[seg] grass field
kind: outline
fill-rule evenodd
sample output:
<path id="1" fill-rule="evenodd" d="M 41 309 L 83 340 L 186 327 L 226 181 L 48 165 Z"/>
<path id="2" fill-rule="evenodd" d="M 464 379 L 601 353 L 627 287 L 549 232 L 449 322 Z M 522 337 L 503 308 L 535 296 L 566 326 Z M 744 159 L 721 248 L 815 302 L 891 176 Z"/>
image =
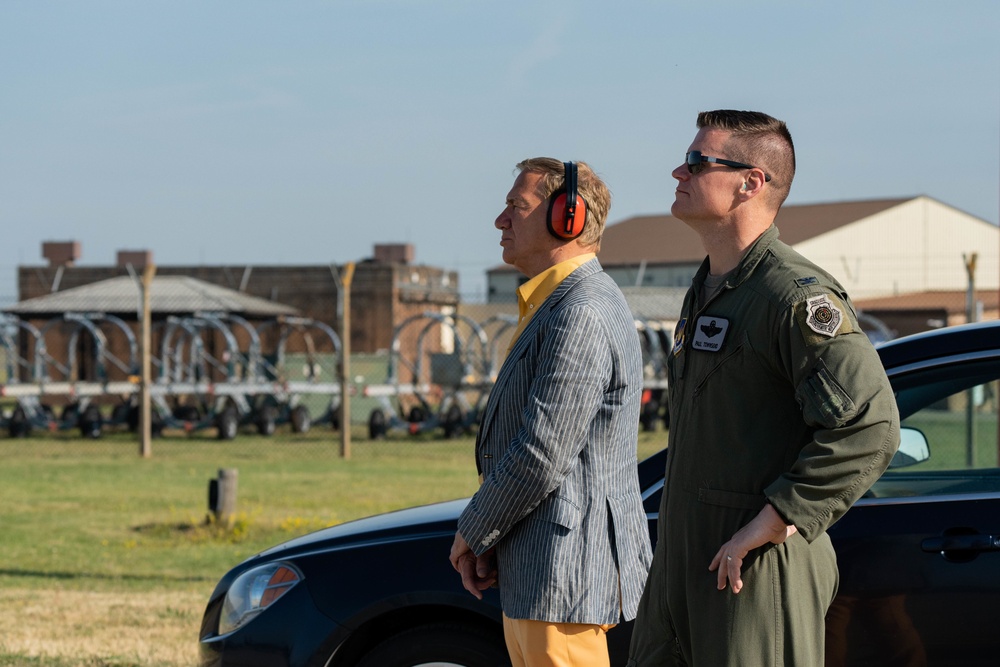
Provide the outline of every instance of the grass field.
<path id="1" fill-rule="evenodd" d="M 217 580 L 228 568 L 266 547 L 319 528 L 386 511 L 470 495 L 477 485 L 472 438 L 446 440 L 355 441 L 351 460 L 340 459 L 337 435 L 314 430 L 311 434 L 267 439 L 247 436 L 225 443 L 209 438 L 161 438 L 154 442 L 152 459 L 140 459 L 132 436 L 113 436 L 96 441 L 62 438 L 0 439 L 0 649 L 0 666 L 89 667 L 187 667 L 196 664 L 198 630 L 203 607 Z M 238 469 L 238 515 L 232 527 L 220 527 L 207 521 L 207 487 L 220 468 Z M 665 433 L 640 434 L 640 457 L 650 455 L 665 444 Z"/>

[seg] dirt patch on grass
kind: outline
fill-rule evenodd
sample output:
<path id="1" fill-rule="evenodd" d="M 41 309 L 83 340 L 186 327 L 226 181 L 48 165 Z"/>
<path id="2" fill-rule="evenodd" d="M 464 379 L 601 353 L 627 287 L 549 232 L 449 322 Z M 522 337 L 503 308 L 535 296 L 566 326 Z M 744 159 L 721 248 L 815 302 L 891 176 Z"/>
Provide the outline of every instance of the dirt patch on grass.
<path id="1" fill-rule="evenodd" d="M 71 664 L 92 664 L 153 667 L 188 667 L 197 664 L 198 631 L 205 602 L 204 595 L 192 592 L 150 592 L 126 593 L 23 589 L 2 589 L 0 595 L 0 646 L 6 653 L 35 658 L 71 659 Z"/>

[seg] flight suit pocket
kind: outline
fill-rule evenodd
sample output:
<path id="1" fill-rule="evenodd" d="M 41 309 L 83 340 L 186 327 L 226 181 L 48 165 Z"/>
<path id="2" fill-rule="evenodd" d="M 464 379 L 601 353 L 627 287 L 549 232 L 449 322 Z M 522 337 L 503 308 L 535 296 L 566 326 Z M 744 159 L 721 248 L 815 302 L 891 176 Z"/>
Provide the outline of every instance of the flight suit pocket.
<path id="1" fill-rule="evenodd" d="M 855 417 L 858 411 L 857 405 L 840 384 L 821 358 L 816 364 L 808 376 L 796 390 L 795 397 L 802 409 L 804 419 L 807 424 L 828 428 L 840 427 Z"/>
<path id="2" fill-rule="evenodd" d="M 766 497 L 762 494 L 753 494 L 712 489 L 703 487 L 689 493 L 695 494 L 700 502 L 711 505 L 735 509 L 758 511 L 766 504 Z"/>

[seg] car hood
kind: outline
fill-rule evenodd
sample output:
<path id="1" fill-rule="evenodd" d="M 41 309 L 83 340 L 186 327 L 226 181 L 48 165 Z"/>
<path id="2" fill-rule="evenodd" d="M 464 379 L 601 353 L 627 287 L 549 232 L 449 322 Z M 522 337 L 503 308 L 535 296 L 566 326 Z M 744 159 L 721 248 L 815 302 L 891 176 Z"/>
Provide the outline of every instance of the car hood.
<path id="1" fill-rule="evenodd" d="M 257 557 L 286 557 L 294 553 L 345 546 L 391 538 L 424 535 L 431 532 L 454 531 L 459 516 L 470 500 L 466 498 L 390 512 L 326 528 L 285 542 L 260 553 Z"/>

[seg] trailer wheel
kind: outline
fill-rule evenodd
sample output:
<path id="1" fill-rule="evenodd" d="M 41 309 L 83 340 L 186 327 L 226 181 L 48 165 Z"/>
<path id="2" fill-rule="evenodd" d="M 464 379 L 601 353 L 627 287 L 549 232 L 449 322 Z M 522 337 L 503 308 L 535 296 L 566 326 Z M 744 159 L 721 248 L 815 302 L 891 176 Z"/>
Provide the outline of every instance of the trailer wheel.
<path id="1" fill-rule="evenodd" d="M 63 407 L 60 418 L 62 422 L 68 425 L 76 426 L 80 426 L 80 412 L 78 403 L 71 403 Z"/>
<path id="2" fill-rule="evenodd" d="M 375 440 L 381 439 L 385 437 L 387 428 L 386 421 L 386 414 L 380 409 L 376 408 L 371 413 L 369 419 L 369 435 L 370 439 Z"/>
<path id="3" fill-rule="evenodd" d="M 308 408 L 304 405 L 297 405 L 292 410 L 290 418 L 292 429 L 294 433 L 306 433 L 310 430 L 312 422 Z"/>
<path id="4" fill-rule="evenodd" d="M 79 420 L 81 433 L 83 437 L 94 439 L 99 439 L 102 434 L 103 421 L 102 416 L 98 407 L 94 405 L 90 405 L 83 412 Z"/>
<path id="5" fill-rule="evenodd" d="M 223 440 L 231 440 L 236 437 L 238 430 L 238 416 L 235 408 L 231 407 L 226 407 L 216 418 L 216 425 L 218 429 L 218 439 Z"/>
<path id="6" fill-rule="evenodd" d="M 113 407 L 110 419 L 110 424 L 117 425 L 129 424 L 131 408 L 127 403 L 121 403 Z"/>
<path id="7" fill-rule="evenodd" d="M 8 424 L 8 428 L 10 437 L 15 438 L 25 437 L 31 434 L 32 427 L 30 421 L 27 417 L 26 413 L 22 406 L 18 405 L 14 410 Z"/>
<path id="8" fill-rule="evenodd" d="M 463 423 L 464 417 L 461 409 L 459 405 L 454 403 L 447 409 L 444 420 L 444 434 L 447 439 L 452 439 L 460 436 L 465 433 L 465 428 Z"/>
<path id="9" fill-rule="evenodd" d="M 265 405 L 258 413 L 256 422 L 259 435 L 265 436 L 273 436 L 276 426 L 276 408 L 272 405 Z"/>

